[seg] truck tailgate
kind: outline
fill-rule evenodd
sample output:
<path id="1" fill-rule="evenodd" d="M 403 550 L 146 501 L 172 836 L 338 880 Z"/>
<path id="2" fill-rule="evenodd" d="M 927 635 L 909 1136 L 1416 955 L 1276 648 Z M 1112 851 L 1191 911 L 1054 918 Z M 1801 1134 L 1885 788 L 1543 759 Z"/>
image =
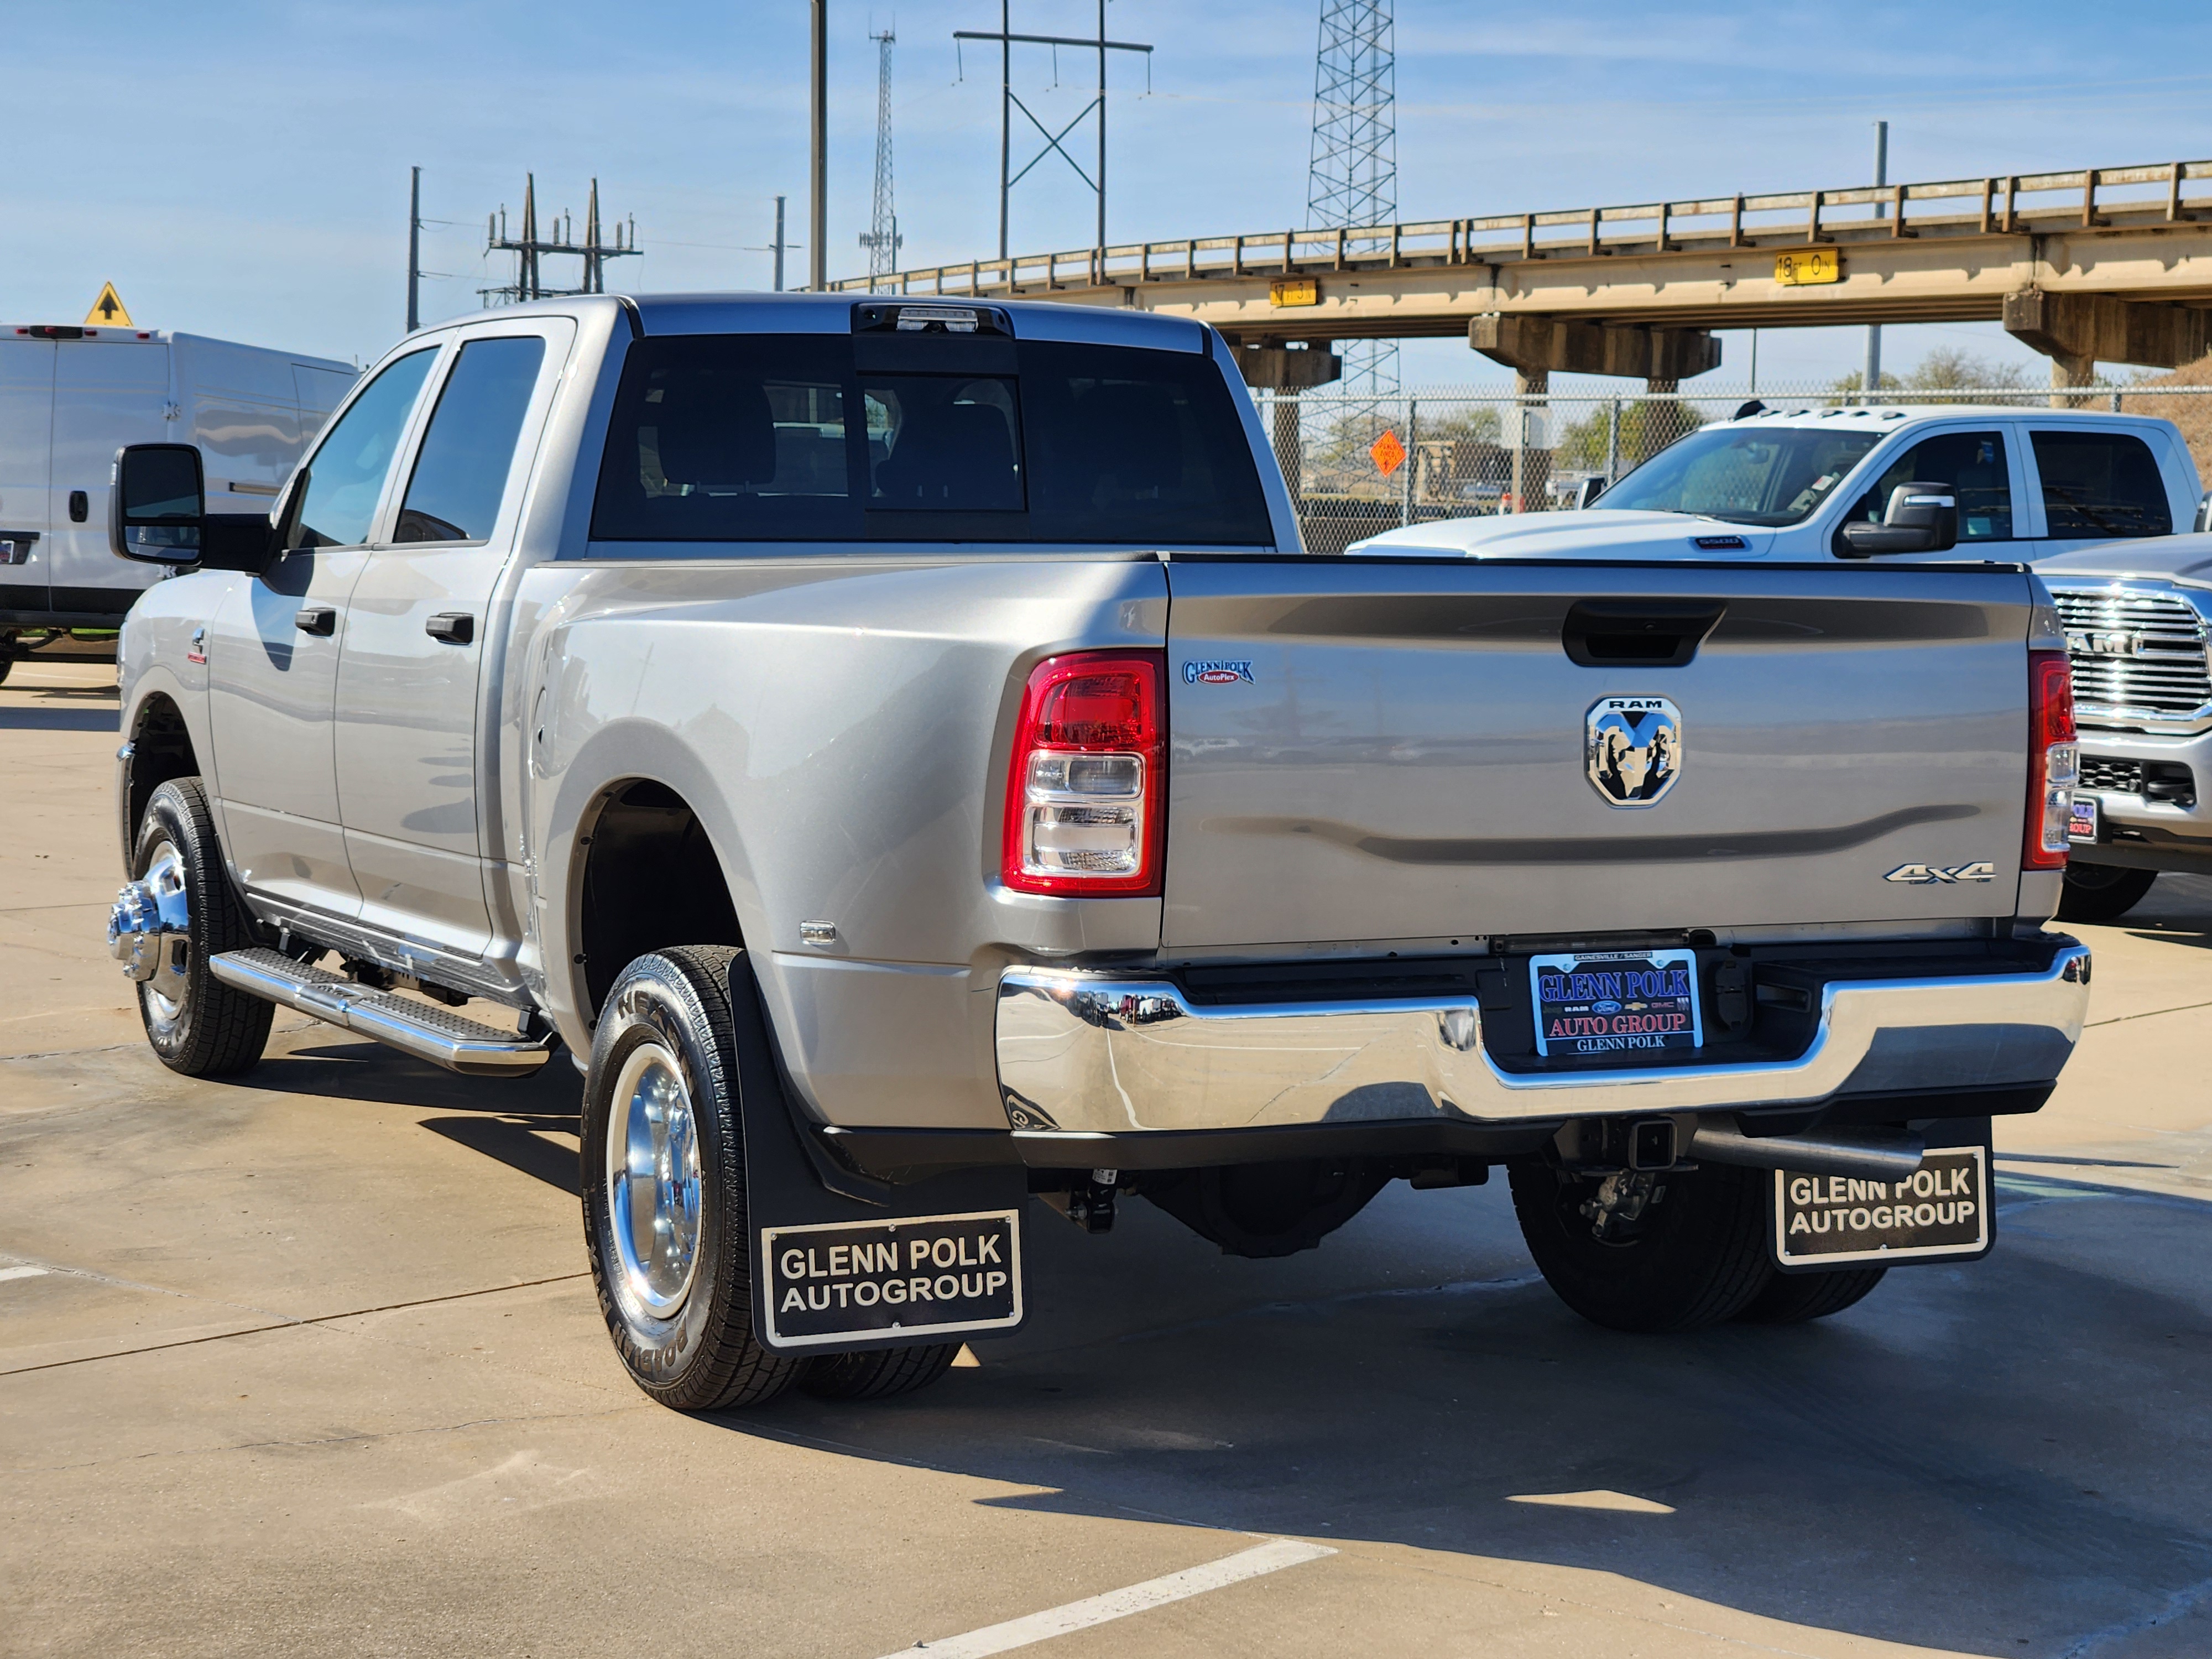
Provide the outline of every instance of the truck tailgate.
<path id="1" fill-rule="evenodd" d="M 1766 568 L 1221 557 L 1170 564 L 1170 734 L 1164 945 L 1189 949 L 2005 916 L 2014 910 L 2027 791 L 2029 577 L 2017 570 L 1854 566 Z M 1673 781 L 1648 803 L 1615 802 L 1657 787 L 1647 717 L 1606 721 L 1604 702 L 1662 698 L 1679 715 Z M 1698 602 L 1722 606 L 1719 621 L 1680 666 L 1617 659 L 1662 646 L 1668 613 L 1694 614 Z M 1577 604 L 1626 633 L 1653 615 L 1641 646 L 1602 631 L 1571 660 L 1562 635 Z M 1585 750 L 1593 719 L 1613 756 L 1605 788 L 1589 776 Z M 1887 878 L 1907 865 L 1957 874 Z"/>

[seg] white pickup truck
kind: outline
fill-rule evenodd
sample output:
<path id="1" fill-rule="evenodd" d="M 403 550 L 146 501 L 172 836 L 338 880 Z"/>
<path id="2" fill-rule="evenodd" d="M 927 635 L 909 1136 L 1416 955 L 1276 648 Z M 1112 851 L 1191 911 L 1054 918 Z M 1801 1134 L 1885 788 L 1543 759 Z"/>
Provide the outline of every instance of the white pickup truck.
<path id="1" fill-rule="evenodd" d="M 1661 451 L 1576 513 L 1480 516 L 1416 523 L 1356 544 L 1352 552 L 1454 553 L 1492 559 L 1571 556 L 1805 560 L 1916 555 L 1891 546 L 1854 547 L 1881 527 L 1893 488 L 1909 480 L 1948 483 L 1957 496 L 1957 550 L 1921 550 L 1920 556 L 1982 556 L 2031 562 L 2123 537 L 2161 536 L 2203 526 L 2197 520 L 2203 487 L 2180 432 L 2167 420 L 2100 411 L 1990 406 L 1775 408 L 1703 427 Z"/>

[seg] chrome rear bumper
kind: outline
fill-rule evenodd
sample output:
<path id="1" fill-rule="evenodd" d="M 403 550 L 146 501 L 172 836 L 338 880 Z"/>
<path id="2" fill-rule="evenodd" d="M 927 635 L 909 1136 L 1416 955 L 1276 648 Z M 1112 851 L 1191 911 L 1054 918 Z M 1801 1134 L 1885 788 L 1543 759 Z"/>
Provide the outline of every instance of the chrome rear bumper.
<path id="1" fill-rule="evenodd" d="M 1572 1073 L 1509 1072 L 1485 1051 L 1476 1003 L 1420 1000 L 1219 1006 L 1193 1006 L 1171 981 L 1086 972 L 1021 968 L 1000 979 L 995 1030 L 999 1081 L 1012 1128 L 1024 1133 L 1118 1133 L 1420 1121 L 1495 1122 L 1566 1116 L 1709 1110 L 1819 1102 L 1842 1094 L 2033 1085 L 2054 1080 L 2079 1037 L 2088 1002 L 2089 951 L 2067 940 L 2045 970 L 1946 977 L 1831 981 L 1824 989 L 1817 1033 L 1796 1060 Z"/>

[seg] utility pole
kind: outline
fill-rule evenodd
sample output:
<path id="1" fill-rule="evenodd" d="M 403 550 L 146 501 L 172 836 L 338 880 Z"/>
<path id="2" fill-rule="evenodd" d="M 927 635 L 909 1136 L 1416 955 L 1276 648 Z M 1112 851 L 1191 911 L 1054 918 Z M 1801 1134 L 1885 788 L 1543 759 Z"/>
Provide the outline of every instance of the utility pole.
<path id="1" fill-rule="evenodd" d="M 859 237 L 860 245 L 869 251 L 870 291 L 874 292 L 882 279 L 896 270 L 900 236 L 896 228 L 893 182 L 893 139 L 891 97 L 892 52 L 896 39 L 894 28 L 869 36 L 879 45 L 878 116 L 874 163 L 871 229 Z"/>
<path id="2" fill-rule="evenodd" d="M 810 196 L 809 289 L 822 293 L 827 287 L 826 253 L 826 112 L 827 0 L 810 0 Z"/>
<path id="3" fill-rule="evenodd" d="M 1395 217 L 1394 15 L 1389 0 L 1322 0 L 1310 166 L 1309 223 L 1315 228 L 1364 228 L 1391 223 Z M 1397 348 L 1394 341 L 1346 343 L 1343 384 L 1346 390 L 1385 393 L 1397 391 Z M 1364 252 L 1380 245 L 1371 239 L 1356 239 L 1352 246 Z"/>
<path id="4" fill-rule="evenodd" d="M 1878 323 L 1868 325 L 1862 384 L 1865 404 L 1870 406 L 1881 400 L 1881 327 Z M 1875 122 L 1875 135 L 1874 183 L 1878 188 L 1886 185 L 1888 122 L 1882 120 Z M 1875 203 L 1875 217 L 1878 220 L 1887 217 L 1883 204 Z"/>
<path id="5" fill-rule="evenodd" d="M 1010 27 L 1010 0 L 1002 0 L 1001 28 L 997 32 L 963 30 L 953 33 L 956 40 L 991 41 L 1001 45 L 1001 132 L 1000 196 L 1000 258 L 1003 261 L 1007 255 L 1010 189 L 1048 155 L 1056 152 L 1096 195 L 1096 247 L 1103 252 L 1106 245 L 1106 173 L 1107 52 L 1116 51 L 1145 53 L 1148 73 L 1152 45 L 1110 40 L 1106 36 L 1104 0 L 1098 0 L 1097 33 L 1091 38 L 1016 33 Z M 1048 127 L 1011 88 L 1011 45 L 1018 43 L 1079 48 L 1097 52 L 1098 79 L 1094 100 L 1056 131 Z M 1011 115 L 1018 109 L 1043 140 L 1043 147 L 1017 172 L 1011 172 Z M 1076 127 L 1096 113 L 1097 149 L 1095 176 L 1082 167 L 1062 143 Z"/>
<path id="6" fill-rule="evenodd" d="M 771 243 L 759 246 L 747 245 L 744 251 L 769 252 L 773 257 L 773 290 L 779 293 L 784 291 L 786 278 L 785 257 L 787 252 L 802 246 L 788 242 L 786 237 L 786 197 L 779 195 L 775 198 L 775 228 Z"/>
<path id="7" fill-rule="evenodd" d="M 406 312 L 406 332 L 410 334 L 419 328 L 419 296 L 420 262 L 419 234 L 422 223 L 420 213 L 420 169 L 418 166 L 410 167 L 410 202 Z"/>

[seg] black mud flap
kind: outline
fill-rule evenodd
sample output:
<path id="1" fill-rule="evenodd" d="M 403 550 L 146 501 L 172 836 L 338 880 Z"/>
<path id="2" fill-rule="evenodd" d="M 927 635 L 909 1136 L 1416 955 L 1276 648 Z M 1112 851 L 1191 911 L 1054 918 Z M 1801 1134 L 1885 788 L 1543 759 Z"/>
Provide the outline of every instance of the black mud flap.
<path id="1" fill-rule="evenodd" d="M 1776 1265 L 1784 1273 L 1817 1273 L 1857 1267 L 1976 1261 L 1989 1254 L 1996 1237 L 1990 1118 L 1940 1120 L 1927 1126 L 1925 1151 L 1918 1173 L 1906 1181 L 1882 1182 L 1784 1170 L 1773 1171 L 1769 1204 L 1771 1250 Z"/>
<path id="2" fill-rule="evenodd" d="M 802 1126 L 783 1085 L 749 960 L 741 953 L 732 963 L 731 1006 L 737 1028 L 755 1332 L 763 1346 L 781 1352 L 849 1352 L 1007 1334 L 1019 1328 L 1025 1316 L 1022 1269 L 1027 1170 L 1017 1164 L 956 1170 L 912 1183 L 881 1182 L 848 1170 Z"/>

